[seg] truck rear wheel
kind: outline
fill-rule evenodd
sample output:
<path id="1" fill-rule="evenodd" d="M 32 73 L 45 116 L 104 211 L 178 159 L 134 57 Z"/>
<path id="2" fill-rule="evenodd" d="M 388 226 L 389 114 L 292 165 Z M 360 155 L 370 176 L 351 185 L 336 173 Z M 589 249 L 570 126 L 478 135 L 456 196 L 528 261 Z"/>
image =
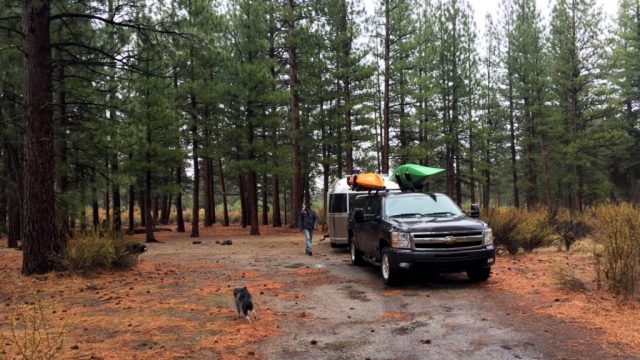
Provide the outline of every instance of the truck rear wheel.
<path id="1" fill-rule="evenodd" d="M 475 282 L 479 282 L 486 281 L 490 276 L 490 268 L 479 268 L 475 269 L 470 269 L 466 271 L 468 277 L 470 281 Z"/>
<path id="2" fill-rule="evenodd" d="M 381 255 L 381 272 L 385 285 L 392 286 L 396 284 L 398 280 L 398 270 L 392 268 L 390 262 L 389 256 L 389 252 L 390 252 L 388 248 L 383 248 Z"/>
<path id="3" fill-rule="evenodd" d="M 359 250 L 358 250 L 353 239 L 349 239 L 349 248 L 350 252 L 351 264 L 355 266 L 359 266 L 363 264 L 364 262 L 362 258 L 363 253 Z"/>

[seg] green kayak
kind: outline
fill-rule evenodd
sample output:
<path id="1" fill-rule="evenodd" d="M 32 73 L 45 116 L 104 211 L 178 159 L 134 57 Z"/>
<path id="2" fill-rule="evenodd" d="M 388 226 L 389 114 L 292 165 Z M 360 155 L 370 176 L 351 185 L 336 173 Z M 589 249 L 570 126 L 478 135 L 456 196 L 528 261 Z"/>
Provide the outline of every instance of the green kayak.
<path id="1" fill-rule="evenodd" d="M 421 189 L 427 177 L 444 171 L 445 169 L 429 167 L 413 164 L 407 164 L 399 166 L 395 169 L 391 177 L 391 178 L 397 182 L 401 189 Z"/>

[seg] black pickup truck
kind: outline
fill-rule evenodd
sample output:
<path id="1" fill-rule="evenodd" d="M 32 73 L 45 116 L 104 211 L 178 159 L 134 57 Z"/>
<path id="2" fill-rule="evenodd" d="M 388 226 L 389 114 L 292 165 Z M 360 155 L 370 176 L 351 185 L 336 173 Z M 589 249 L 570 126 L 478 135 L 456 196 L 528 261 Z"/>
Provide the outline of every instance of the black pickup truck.
<path id="1" fill-rule="evenodd" d="M 364 260 L 380 265 L 384 284 L 393 284 L 404 274 L 424 269 L 439 272 L 458 272 L 465 271 L 471 281 L 484 281 L 489 278 L 491 265 L 495 262 L 495 253 L 492 232 L 487 224 L 477 219 L 479 213 L 476 207 L 469 218 L 447 195 L 435 193 L 403 192 L 379 191 L 357 196 L 349 215 L 348 228 L 348 239 L 352 265 L 362 265 Z"/>

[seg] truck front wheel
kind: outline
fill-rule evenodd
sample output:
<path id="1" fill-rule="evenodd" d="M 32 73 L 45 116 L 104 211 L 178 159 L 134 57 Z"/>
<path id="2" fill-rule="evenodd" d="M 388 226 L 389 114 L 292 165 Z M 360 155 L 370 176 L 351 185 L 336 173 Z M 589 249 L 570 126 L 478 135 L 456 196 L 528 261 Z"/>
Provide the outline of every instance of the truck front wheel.
<path id="1" fill-rule="evenodd" d="M 349 241 L 349 245 L 351 264 L 355 266 L 359 266 L 363 264 L 364 261 L 363 261 L 362 257 L 363 253 L 359 250 L 357 248 L 352 238 L 350 238 Z"/>
<path id="2" fill-rule="evenodd" d="M 398 279 L 398 270 L 391 267 L 389 256 L 390 252 L 388 248 L 383 248 L 381 255 L 381 272 L 385 285 L 391 286 L 396 284 Z"/>

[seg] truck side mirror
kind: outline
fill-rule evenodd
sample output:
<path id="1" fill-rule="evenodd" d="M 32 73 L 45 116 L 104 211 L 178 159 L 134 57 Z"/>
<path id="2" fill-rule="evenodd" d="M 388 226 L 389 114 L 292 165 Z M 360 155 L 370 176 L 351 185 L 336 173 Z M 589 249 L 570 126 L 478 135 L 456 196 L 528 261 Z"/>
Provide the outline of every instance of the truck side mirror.
<path id="1" fill-rule="evenodd" d="M 360 208 L 355 208 L 354 211 L 354 218 L 355 222 L 364 222 L 364 209 Z"/>
<path id="2" fill-rule="evenodd" d="M 471 204 L 469 215 L 472 218 L 479 218 L 480 216 L 480 212 L 479 205 L 477 204 Z"/>

